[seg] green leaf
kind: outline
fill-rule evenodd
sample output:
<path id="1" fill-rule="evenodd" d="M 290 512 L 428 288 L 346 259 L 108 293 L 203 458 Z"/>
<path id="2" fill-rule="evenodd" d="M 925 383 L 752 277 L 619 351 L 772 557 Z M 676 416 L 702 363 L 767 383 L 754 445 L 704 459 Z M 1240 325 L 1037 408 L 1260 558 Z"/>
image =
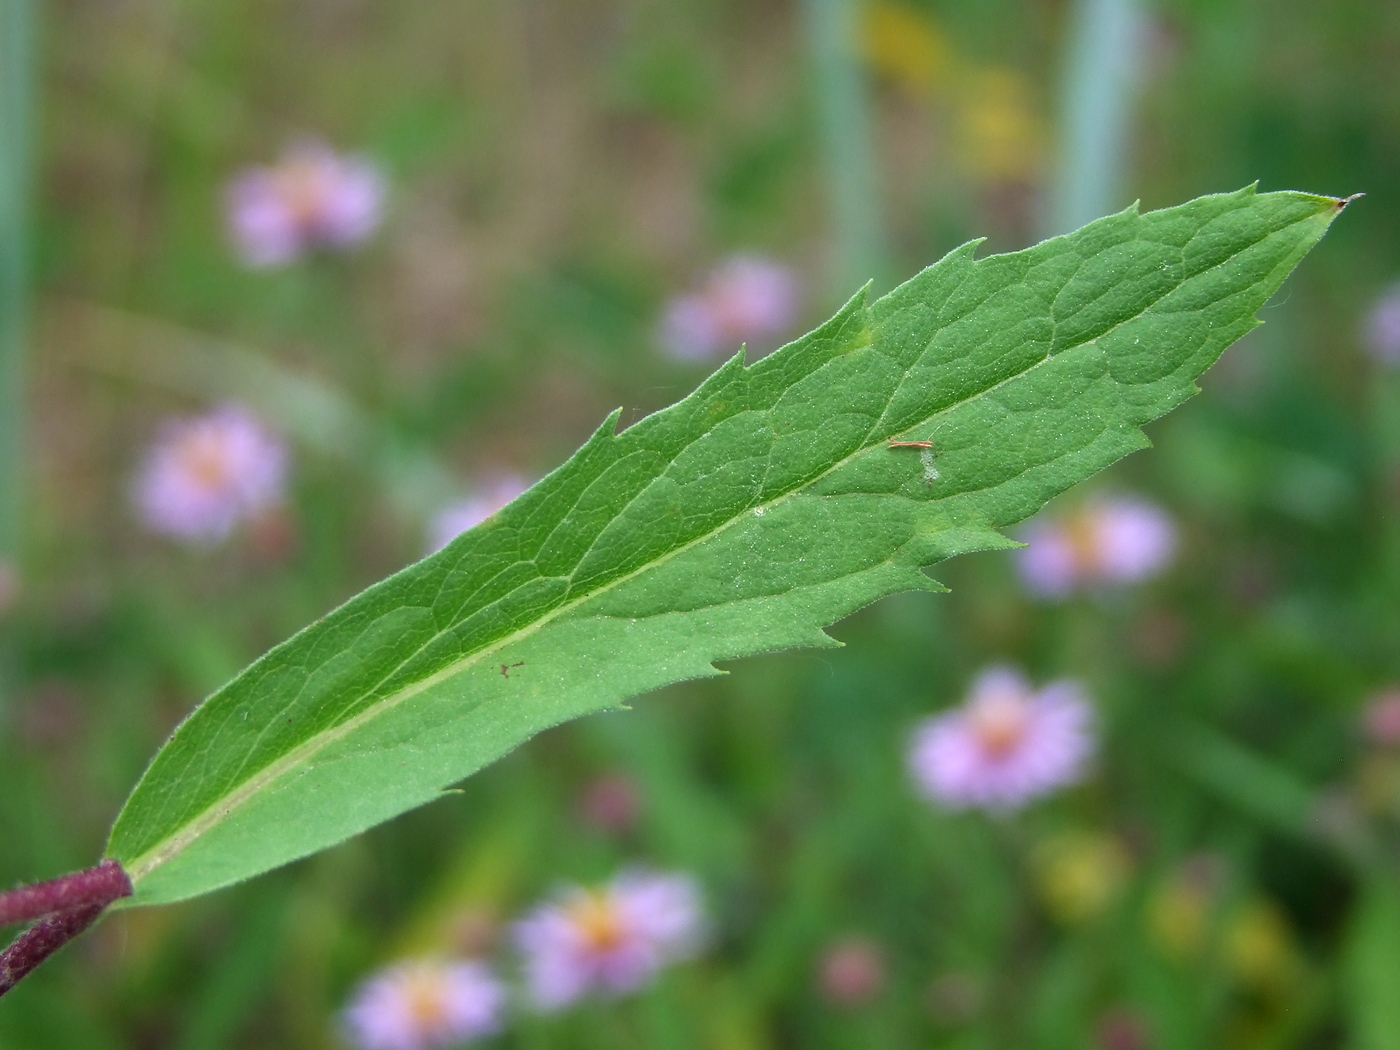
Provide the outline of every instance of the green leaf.
<path id="1" fill-rule="evenodd" d="M 168 902 L 211 891 L 324 848 L 423 803 L 543 729 L 674 681 L 718 675 L 714 662 L 785 648 L 835 646 L 823 628 L 887 593 L 941 588 L 921 570 L 956 553 L 1013 546 L 998 530 L 1027 517 L 1053 496 L 1148 442 L 1139 428 L 1193 395 L 1195 378 L 1256 322 L 1254 314 L 1339 213 L 1344 201 L 1296 193 L 1257 194 L 1252 188 L 1142 215 L 1134 208 L 1018 253 L 974 259 L 975 242 L 963 246 L 871 306 L 860 293 L 823 327 L 748 367 L 736 355 L 686 399 L 616 434 L 616 412 L 569 461 L 501 512 L 436 555 L 381 582 L 264 656 L 199 707 L 158 754 L 116 821 L 108 849 L 131 873 L 138 903 Z M 890 437 L 933 441 L 938 477 L 929 480 L 917 450 L 888 448 Z"/>

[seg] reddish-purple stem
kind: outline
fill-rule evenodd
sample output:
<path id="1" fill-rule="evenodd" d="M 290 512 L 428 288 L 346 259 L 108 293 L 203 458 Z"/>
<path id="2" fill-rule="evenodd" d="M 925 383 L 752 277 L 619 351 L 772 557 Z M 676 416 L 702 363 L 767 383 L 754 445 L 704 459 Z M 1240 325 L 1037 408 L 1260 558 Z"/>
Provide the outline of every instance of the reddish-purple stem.
<path id="1" fill-rule="evenodd" d="M 66 943 L 94 922 L 105 908 L 106 904 L 90 904 L 53 914 L 41 920 L 22 933 L 0 956 L 0 997 L 9 991 L 15 984 Z"/>
<path id="2" fill-rule="evenodd" d="M 0 925 L 32 919 L 39 919 L 0 954 L 0 997 L 9 991 L 17 982 L 70 940 L 91 925 L 113 901 L 133 894 L 131 882 L 119 863 L 113 860 L 105 860 L 97 866 L 41 883 L 0 892 Z"/>
<path id="3" fill-rule="evenodd" d="M 133 886 L 119 863 L 109 859 L 94 867 L 35 884 L 0 892 L 0 926 L 36 919 L 50 914 L 95 904 L 104 907 L 117 899 L 131 895 Z"/>

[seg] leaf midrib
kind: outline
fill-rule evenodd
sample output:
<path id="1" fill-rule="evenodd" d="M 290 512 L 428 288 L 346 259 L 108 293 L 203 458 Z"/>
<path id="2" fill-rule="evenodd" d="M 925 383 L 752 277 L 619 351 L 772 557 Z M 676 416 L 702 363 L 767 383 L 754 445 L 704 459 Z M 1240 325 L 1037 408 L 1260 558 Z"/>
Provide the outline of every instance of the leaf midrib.
<path id="1" fill-rule="evenodd" d="M 579 606 L 722 534 L 754 509 L 747 506 L 716 527 L 579 597 L 566 601 L 537 620 L 491 642 L 386 697 L 343 722 L 314 735 L 212 803 L 191 820 L 125 865 L 133 884 L 171 860 L 271 784 L 365 724 L 439 683 L 469 669 L 487 656 L 546 627 Z M 1142 316 L 1184 284 L 1222 266 L 1280 229 L 1201 270 L 1187 275 L 1131 315 L 1087 339 L 1064 347 L 1053 353 L 1047 348 L 1045 354 L 1028 367 L 904 427 L 904 433 L 967 405 L 1033 373 L 1036 369 L 1071 351 L 1092 344 Z M 823 478 L 875 448 L 894 433 L 870 441 L 888 411 L 889 400 L 868 431 L 866 442 L 822 471 L 765 503 L 770 508 L 813 486 Z M 439 632 L 379 680 L 384 682 L 445 633 Z M 911 375 L 912 363 L 892 390 L 890 401 Z M 616 520 L 641 494 L 645 487 L 611 519 Z M 710 432 L 709 428 L 694 439 L 698 441 Z M 1177 248 L 1184 255 L 1187 245 Z M 868 344 L 879 353 L 875 342 Z"/>

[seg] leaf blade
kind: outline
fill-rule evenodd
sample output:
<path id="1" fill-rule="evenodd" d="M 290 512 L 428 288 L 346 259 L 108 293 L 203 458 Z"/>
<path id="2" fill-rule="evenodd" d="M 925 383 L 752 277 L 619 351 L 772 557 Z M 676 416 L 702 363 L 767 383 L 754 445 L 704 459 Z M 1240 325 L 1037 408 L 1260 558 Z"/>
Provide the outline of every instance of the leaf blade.
<path id="1" fill-rule="evenodd" d="M 827 325 L 751 366 L 732 358 L 686 399 L 616 434 L 616 412 L 570 460 L 492 520 L 434 556 L 375 586 L 263 657 L 202 705 L 161 750 L 117 819 L 108 850 L 130 870 L 140 904 L 171 901 L 219 887 L 315 851 L 426 801 L 543 728 L 673 681 L 716 674 L 713 662 L 776 649 L 834 644 L 822 628 L 879 597 L 901 590 L 939 588 L 921 570 L 953 554 L 1011 545 L 997 530 L 1029 515 L 1049 498 L 1147 442 L 1139 427 L 1191 396 L 1196 376 L 1255 322 L 1254 314 L 1341 209 L 1336 200 L 1295 193 L 1257 195 L 1252 188 L 1142 215 L 1133 209 L 1018 253 L 976 260 L 967 244 L 872 305 L 859 294 Z M 926 483 L 916 457 L 884 446 L 891 435 L 934 440 L 941 477 Z"/>

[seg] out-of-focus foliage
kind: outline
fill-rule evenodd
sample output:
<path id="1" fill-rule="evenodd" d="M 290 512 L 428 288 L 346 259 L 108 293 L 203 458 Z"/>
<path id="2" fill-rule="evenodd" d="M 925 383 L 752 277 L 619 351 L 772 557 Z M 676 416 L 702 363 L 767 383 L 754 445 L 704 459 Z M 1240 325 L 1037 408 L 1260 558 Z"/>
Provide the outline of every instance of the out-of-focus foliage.
<path id="1" fill-rule="evenodd" d="M 1006 554 L 975 554 L 943 572 L 952 595 L 889 598 L 834 628 L 844 650 L 759 659 L 718 681 L 687 684 L 543 736 L 438 803 L 288 870 L 198 902 L 113 916 L 0 1002 L 0 1047 L 331 1047 L 335 1017 L 365 975 L 404 955 L 511 953 L 500 929 L 560 882 L 601 883 L 630 861 L 694 874 L 713 925 L 704 951 L 634 997 L 511 1024 L 498 1045 L 553 1047 L 1028 1047 L 1293 1048 L 1391 1046 L 1400 753 L 1358 720 L 1367 700 L 1400 679 L 1400 375 L 1367 345 L 1370 307 L 1400 276 L 1400 97 L 1393 88 L 1400 8 L 1380 0 L 1165 0 L 1153 5 L 1126 192 L 1149 208 L 1248 183 L 1368 194 L 1182 410 L 1148 430 L 1159 447 L 1109 470 L 1104 488 L 1149 497 L 1176 522 L 1176 559 L 1155 579 L 1048 601 L 1027 594 Z M 37 879 L 92 862 L 123 794 L 178 719 L 266 647 L 422 553 L 428 516 L 501 475 L 537 476 L 563 459 L 616 404 L 630 422 L 692 389 L 701 372 L 664 354 L 657 332 L 666 304 L 733 253 L 758 253 L 795 267 L 810 323 L 826 317 L 827 225 L 797 5 L 686 0 L 173 3 L 169 1 L 46 4 L 29 504 L 23 588 L 5 619 L 9 663 L 0 729 L 0 879 Z M 1057 2 L 889 2 L 861 23 L 893 274 L 905 275 L 969 237 L 991 231 L 993 251 L 1034 241 L 1049 168 L 1065 6 Z M 1036 681 L 1075 677 L 1098 704 L 1099 761 L 1082 786 L 1005 819 L 939 812 L 917 795 L 903 764 L 911 727 L 961 698 L 981 667 L 1005 660 Z M 287 501 L 211 550 L 186 549 L 143 530 L 130 480 L 165 416 L 188 416 L 231 398 L 251 406 L 292 445 Z M 388 186 L 381 227 L 352 253 L 317 255 L 278 269 L 245 269 L 223 226 L 226 181 L 311 137 L 372 160 Z"/>

